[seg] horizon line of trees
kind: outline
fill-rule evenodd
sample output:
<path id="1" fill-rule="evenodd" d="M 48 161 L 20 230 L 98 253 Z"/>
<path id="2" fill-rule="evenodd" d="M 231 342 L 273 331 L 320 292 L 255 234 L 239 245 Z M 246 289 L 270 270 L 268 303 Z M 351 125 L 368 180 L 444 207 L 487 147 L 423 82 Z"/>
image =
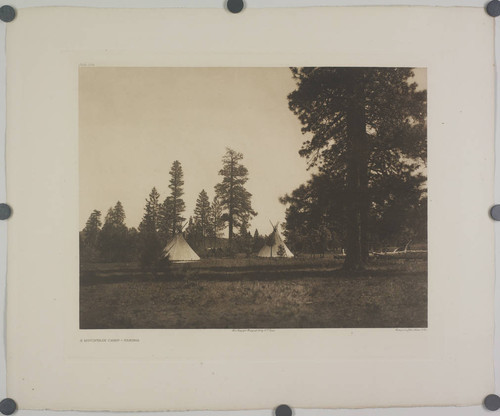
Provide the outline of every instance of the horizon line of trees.
<path id="1" fill-rule="evenodd" d="M 158 190 L 154 186 L 146 199 L 143 216 L 138 228 L 128 228 L 125 224 L 125 212 L 122 204 L 119 200 L 114 207 L 110 207 L 102 224 L 101 211 L 95 210 L 91 213 L 84 228 L 80 233 L 80 254 L 82 261 L 122 262 L 139 260 L 143 266 L 153 266 L 160 259 L 161 253 L 167 242 L 187 225 L 184 232 L 186 239 L 197 253 L 203 255 L 214 254 L 219 248 L 218 253 L 251 252 L 264 241 L 256 229 L 254 236 L 249 233 L 250 221 L 256 214 L 251 205 L 251 195 L 246 189 L 245 185 L 248 180 L 248 169 L 242 164 L 243 154 L 227 148 L 222 160 L 222 167 L 218 173 L 222 177 L 220 182 L 214 186 L 215 195 L 211 202 L 206 191 L 202 189 L 199 193 L 193 215 L 187 220 L 183 215 L 186 209 L 184 199 L 184 176 L 181 163 L 177 160 L 173 162 L 170 172 L 169 188 L 170 193 L 162 202 Z M 222 233 L 228 227 L 227 244 L 221 242 Z"/>

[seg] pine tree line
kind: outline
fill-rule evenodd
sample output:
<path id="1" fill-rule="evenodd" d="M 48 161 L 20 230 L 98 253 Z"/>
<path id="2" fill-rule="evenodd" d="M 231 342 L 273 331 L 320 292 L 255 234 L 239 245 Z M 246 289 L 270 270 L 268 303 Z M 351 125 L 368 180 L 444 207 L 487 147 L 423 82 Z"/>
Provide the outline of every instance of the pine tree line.
<path id="1" fill-rule="evenodd" d="M 154 266 L 160 258 L 162 250 L 170 239 L 178 233 L 184 232 L 187 240 L 199 255 L 206 256 L 211 255 L 232 254 L 237 251 L 250 252 L 255 250 L 255 241 L 262 241 L 257 231 L 253 239 L 248 230 L 251 218 L 257 214 L 251 207 L 251 195 L 244 186 L 248 180 L 248 169 L 240 163 L 244 155 L 226 147 L 226 152 L 222 159 L 222 169 L 218 172 L 222 179 L 214 188 L 214 197 L 211 201 L 205 188 L 199 192 L 193 216 L 187 221 L 183 215 L 186 209 L 184 199 L 184 176 L 181 163 L 175 160 L 170 170 L 169 195 L 162 201 L 158 189 L 154 186 L 146 199 L 143 216 L 138 228 L 128 228 L 125 224 L 125 212 L 120 200 L 108 212 L 102 225 L 101 212 L 97 210 L 93 211 L 80 235 L 80 254 L 82 262 L 113 262 L 140 261 L 143 266 Z M 227 225 L 229 232 L 227 242 L 222 237 Z M 235 233 L 236 228 L 240 233 Z"/>

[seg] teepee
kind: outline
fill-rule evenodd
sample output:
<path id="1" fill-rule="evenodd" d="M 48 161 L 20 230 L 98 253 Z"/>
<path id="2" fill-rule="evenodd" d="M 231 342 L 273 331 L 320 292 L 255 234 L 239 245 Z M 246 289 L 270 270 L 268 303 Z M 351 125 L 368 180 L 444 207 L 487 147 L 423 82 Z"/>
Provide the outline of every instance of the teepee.
<path id="1" fill-rule="evenodd" d="M 258 255 L 260 257 L 285 257 L 289 258 L 294 257 L 293 253 L 289 250 L 282 238 L 278 230 L 278 223 L 275 225 L 271 224 L 273 228 L 272 237 L 274 240 L 274 244 L 271 246 L 266 244 L 259 252 Z M 280 253 L 280 245 L 282 249 Z"/>
<path id="2" fill-rule="evenodd" d="M 168 242 L 162 253 L 162 258 L 168 257 L 169 260 L 175 263 L 200 261 L 200 258 L 190 246 L 184 238 L 182 233 L 178 233 Z"/>

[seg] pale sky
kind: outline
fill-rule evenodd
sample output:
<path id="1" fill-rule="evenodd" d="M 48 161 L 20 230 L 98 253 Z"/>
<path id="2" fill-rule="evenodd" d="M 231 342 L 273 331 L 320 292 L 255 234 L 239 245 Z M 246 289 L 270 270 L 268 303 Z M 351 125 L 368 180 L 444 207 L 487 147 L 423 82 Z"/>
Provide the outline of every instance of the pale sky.
<path id="1" fill-rule="evenodd" d="M 285 207 L 277 201 L 279 197 L 292 191 L 310 178 L 311 172 L 306 170 L 306 160 L 297 154 L 305 138 L 302 134 L 300 121 L 288 108 L 287 95 L 296 88 L 289 68 L 104 68 L 80 67 L 79 84 L 80 201 L 80 228 L 84 227 L 88 217 L 94 209 L 100 210 L 104 218 L 108 209 L 120 200 L 125 208 L 127 226 L 137 228 L 142 218 L 145 200 L 154 185 L 158 189 L 162 202 L 169 193 L 169 171 L 174 160 L 181 161 L 184 174 L 184 200 L 186 204 L 185 218 L 192 215 L 199 192 L 204 188 L 212 200 L 215 186 L 222 178 L 218 175 L 226 146 L 244 154 L 243 164 L 250 170 L 246 189 L 252 194 L 252 206 L 259 213 L 251 222 L 251 231 L 257 228 L 262 235 L 271 232 L 269 221 L 285 221 Z M 425 70 L 417 70 L 415 79 L 424 89 L 426 82 Z"/>

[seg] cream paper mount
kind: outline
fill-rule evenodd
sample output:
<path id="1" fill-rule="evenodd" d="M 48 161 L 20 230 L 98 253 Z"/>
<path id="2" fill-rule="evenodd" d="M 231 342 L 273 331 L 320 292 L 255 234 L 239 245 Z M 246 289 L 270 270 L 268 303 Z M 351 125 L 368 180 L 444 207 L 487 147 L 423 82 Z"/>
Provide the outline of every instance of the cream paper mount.
<path id="1" fill-rule="evenodd" d="M 494 21 L 480 8 L 399 7 L 354 7 L 248 10 L 236 15 L 205 9 L 176 9 L 136 10 L 56 7 L 23 9 L 7 29 L 7 196 L 16 213 L 9 221 L 7 303 L 7 393 L 24 409 L 138 411 L 267 409 L 284 402 L 298 408 L 347 408 L 478 404 L 493 390 L 494 264 L 492 220 L 482 213 L 493 202 L 494 76 Z M 370 327 L 292 327 L 253 328 L 184 326 L 173 312 L 164 313 L 168 323 L 154 328 L 134 327 L 142 314 L 140 308 L 131 319 L 106 324 L 117 312 L 106 308 L 111 282 L 88 294 L 94 279 L 119 275 L 120 270 L 83 270 L 79 238 L 83 205 L 97 191 L 94 201 L 107 201 L 96 185 L 87 182 L 92 151 L 86 144 L 103 139 L 84 129 L 90 141 L 82 141 L 82 128 L 96 127 L 81 117 L 84 107 L 89 118 L 121 134 L 120 124 L 112 121 L 101 104 L 110 98 L 112 107 L 141 102 L 141 94 L 129 94 L 123 73 L 139 73 L 139 87 L 147 88 L 154 72 L 178 77 L 223 70 L 234 76 L 238 69 L 277 69 L 258 76 L 268 79 L 287 67 L 348 68 L 425 68 L 427 96 L 427 193 L 426 322 L 402 327 L 396 324 Z M 119 164 L 134 148 L 109 134 L 108 140 L 116 140 L 113 164 L 95 164 L 97 171 L 114 174 L 112 166 L 120 166 L 123 174 L 134 166 L 133 160 L 126 169 Z M 82 303 L 88 296 L 99 304 L 107 319 L 82 328 Z M 183 146 L 198 147 L 199 157 L 210 154 L 210 143 L 193 134 L 192 143 L 182 142 L 172 147 L 167 169 Z M 209 102 L 205 104 L 206 114 L 198 112 L 183 124 L 187 131 L 201 118 L 210 118 L 206 126 L 218 127 Z M 100 87 L 95 83 L 81 90 L 85 76 L 99 72 L 115 74 Z M 150 282 L 132 279 L 136 291 L 123 302 L 133 301 Z M 169 126 L 186 116 L 171 104 Z M 136 115 L 143 120 L 156 115 L 154 104 Z M 115 181 L 115 189 L 136 188 L 136 182 Z M 102 92 L 101 101 L 82 101 L 82 95 Z M 136 163 L 149 170 L 141 155 L 140 145 L 136 145 Z M 93 149 L 95 157 L 107 151 L 105 141 Z M 180 278 L 185 286 L 205 284 Z M 154 136 L 154 132 L 143 130 L 143 141 Z M 288 158 L 285 148 L 280 163 L 286 165 Z M 135 128 L 134 119 L 127 118 L 130 128 Z M 372 307 L 368 320 L 379 310 Z M 257 122 L 243 126 L 251 130 Z M 243 153 L 251 154 L 251 143 Z"/>

